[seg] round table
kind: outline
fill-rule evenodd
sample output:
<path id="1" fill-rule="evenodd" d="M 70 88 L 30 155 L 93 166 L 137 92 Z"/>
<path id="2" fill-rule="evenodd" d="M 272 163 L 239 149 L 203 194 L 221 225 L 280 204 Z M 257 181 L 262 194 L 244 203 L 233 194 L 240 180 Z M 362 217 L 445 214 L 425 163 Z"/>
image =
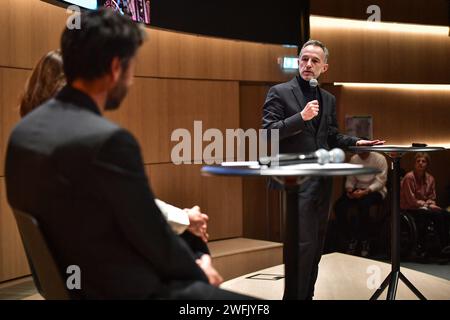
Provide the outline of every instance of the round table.
<path id="1" fill-rule="evenodd" d="M 370 299 L 373 300 L 377 299 L 388 285 L 387 300 L 394 300 L 395 298 L 399 279 L 401 279 L 407 286 L 419 299 L 427 300 L 420 292 L 400 271 L 400 183 L 400 162 L 401 158 L 405 153 L 412 152 L 429 152 L 446 150 L 442 147 L 423 147 L 401 146 L 395 146 L 381 145 L 379 146 L 361 146 L 349 147 L 349 150 L 355 152 L 376 152 L 383 153 L 389 157 L 392 165 L 390 169 L 391 173 L 391 228 L 391 271 Z"/>
<path id="2" fill-rule="evenodd" d="M 296 226 L 298 226 L 298 195 L 299 187 L 304 181 L 310 177 L 326 177 L 371 174 L 375 174 L 381 172 L 378 169 L 345 163 L 319 165 L 312 163 L 274 167 L 259 166 L 257 163 L 247 163 L 247 165 L 240 165 L 236 166 L 232 165 L 224 165 L 204 166 L 201 171 L 203 175 L 256 177 L 272 177 L 282 185 L 286 201 L 286 205 L 284 208 L 284 214 L 286 218 L 284 243 L 283 252 L 283 258 L 285 266 L 285 282 L 284 299 L 298 299 L 298 231 Z"/>

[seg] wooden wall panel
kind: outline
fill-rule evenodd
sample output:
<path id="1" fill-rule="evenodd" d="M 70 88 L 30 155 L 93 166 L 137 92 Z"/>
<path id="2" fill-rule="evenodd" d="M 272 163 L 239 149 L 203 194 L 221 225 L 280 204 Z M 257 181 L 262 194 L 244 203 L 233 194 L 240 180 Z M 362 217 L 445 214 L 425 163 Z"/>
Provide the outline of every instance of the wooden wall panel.
<path id="1" fill-rule="evenodd" d="M 262 178 L 242 178 L 243 192 L 243 229 L 245 237 L 260 239 L 269 239 L 269 218 L 268 211 L 266 179 Z M 262 84 L 241 83 L 240 88 L 240 124 L 243 129 L 255 128 L 256 129 L 261 128 L 262 120 L 262 109 L 267 92 L 270 86 Z"/>
<path id="2" fill-rule="evenodd" d="M 183 165 L 177 166 L 173 164 L 155 164 L 146 166 L 151 186 L 156 197 L 162 200 L 181 208 L 190 208 L 195 205 L 199 205 L 204 213 L 208 214 L 209 218 L 208 228 L 210 236 L 210 240 L 223 239 L 242 236 L 242 187 L 241 178 L 202 176 L 200 172 L 201 165 Z"/>
<path id="3" fill-rule="evenodd" d="M 374 136 L 386 139 L 388 144 L 410 144 L 413 142 L 424 142 L 430 144 L 450 144 L 450 90 L 435 91 L 392 89 L 383 88 L 379 89 L 371 88 L 350 88 L 342 87 L 339 105 L 344 115 L 373 115 L 373 124 Z"/>
<path id="4" fill-rule="evenodd" d="M 278 45 L 271 45 L 198 36 L 147 28 L 148 40 L 140 50 L 136 72 L 138 76 L 156 77 L 209 79 L 282 81 L 285 77 L 277 63 L 277 58 L 286 55 L 296 54 L 296 48 L 288 48 Z M 0 31 L 0 43 L 4 45 L 0 51 L 0 66 L 7 66 L 21 68 L 32 68 L 41 56 L 48 51 L 59 47 L 59 41 L 61 33 L 69 16 L 63 8 L 38 0 L 2 0 L 6 2 L 0 12 L 0 20 L 2 24 Z"/>
<path id="5" fill-rule="evenodd" d="M 0 34 L 0 43 L 2 44 L 2 48 L 0 51 L 0 65 L 5 66 L 19 65 L 25 67 L 31 67 L 31 39 L 32 35 L 31 30 L 31 26 L 28 22 L 31 17 L 32 8 L 27 1 L 21 0 L 4 0 L 3 3 L 4 7 L 0 11 L 0 19 L 1 23 Z"/>
<path id="6" fill-rule="evenodd" d="M 240 89 L 240 110 L 239 108 L 240 115 L 240 121 L 242 128 L 246 129 L 251 128 L 261 128 L 262 124 L 263 107 L 266 97 L 268 91 L 273 84 L 267 83 L 247 83 L 241 82 Z M 292 75 L 292 77 L 296 75 Z"/>
<path id="7" fill-rule="evenodd" d="M 429 83 L 446 84 L 450 83 L 450 59 L 450 37 L 439 35 L 415 34 L 406 34 L 398 32 L 352 29 L 344 26 L 337 28 L 330 28 L 318 25 L 311 25 L 311 38 L 322 40 L 330 51 L 329 70 L 321 79 L 322 83 L 343 82 L 405 83 Z"/>
<path id="8" fill-rule="evenodd" d="M 137 75 L 142 76 L 178 77 L 187 78 L 214 79 L 257 81 L 281 81 L 287 78 L 281 71 L 276 59 L 285 55 L 296 55 L 296 49 L 283 47 L 279 45 L 272 45 L 230 40 L 185 34 L 153 29 L 147 29 L 148 40 L 141 48 L 137 65 Z"/>
<path id="9" fill-rule="evenodd" d="M 243 220 L 244 236 L 251 238 L 280 241 L 280 216 L 278 192 L 267 189 L 267 180 L 263 178 L 242 178 L 243 191 L 242 202 L 243 210 Z M 253 128 L 257 129 L 261 128 L 262 122 L 262 114 L 263 106 L 268 90 L 272 84 L 266 83 L 241 83 L 240 88 L 240 122 L 241 128 L 246 129 Z"/>
<path id="10" fill-rule="evenodd" d="M 333 0 L 312 0 L 310 10 L 311 14 L 316 15 L 365 20 L 372 14 L 366 14 L 367 8 L 371 5 L 379 5 L 381 12 L 381 21 L 387 21 L 419 24 L 440 25 L 445 26 L 449 24 L 449 2 L 446 0 L 430 0 L 426 1 L 420 0 L 357 0 L 341 0 L 337 1 Z"/>
<path id="11" fill-rule="evenodd" d="M 18 232 L 16 223 L 9 205 L 7 204 L 6 193 L 4 178 L 0 178 L 0 282 L 30 274 L 28 265 L 21 240 Z"/>
<path id="12" fill-rule="evenodd" d="M 2 45 L 0 52 L 0 66 L 5 66 L 21 68 L 32 68 L 42 55 L 48 51 L 59 47 L 59 40 L 67 18 L 69 16 L 64 9 L 38 0 L 2 0 L 2 10 L 0 10 L 0 21 L 2 21 L 0 31 L 0 42 Z"/>
<path id="13" fill-rule="evenodd" d="M 347 115 L 371 115 L 373 119 L 373 127 L 374 137 L 385 139 L 387 144 L 404 144 L 409 145 L 413 142 L 421 142 L 430 145 L 443 145 L 450 146 L 450 90 L 427 91 L 423 90 L 360 88 L 336 87 L 330 91 L 339 93 L 338 106 L 341 132 L 345 131 L 343 119 Z M 438 198 L 442 205 L 446 205 L 448 196 L 446 189 L 450 184 L 450 150 L 430 154 L 433 159 L 430 171 L 436 178 Z M 408 171 L 413 168 L 413 155 L 405 155 L 401 167 Z"/>
<path id="14" fill-rule="evenodd" d="M 4 176 L 4 160 L 7 143 L 11 130 L 20 118 L 19 113 L 18 104 L 20 95 L 22 94 L 25 83 L 31 71 L 25 70 L 0 68 L 0 176 Z"/>
<path id="15" fill-rule="evenodd" d="M 163 79 L 135 78 L 135 82 L 121 108 L 118 110 L 108 114 L 110 118 L 133 132 L 141 144 L 144 159 L 145 163 L 154 163 L 171 162 L 171 150 L 179 142 L 171 140 L 171 134 L 175 129 L 184 128 L 189 130 L 192 140 L 192 159 L 194 159 L 193 145 L 194 135 L 194 120 L 202 121 L 203 132 L 210 128 L 217 128 L 225 135 L 225 129 L 239 128 L 239 89 L 238 82 L 226 81 L 210 81 Z"/>

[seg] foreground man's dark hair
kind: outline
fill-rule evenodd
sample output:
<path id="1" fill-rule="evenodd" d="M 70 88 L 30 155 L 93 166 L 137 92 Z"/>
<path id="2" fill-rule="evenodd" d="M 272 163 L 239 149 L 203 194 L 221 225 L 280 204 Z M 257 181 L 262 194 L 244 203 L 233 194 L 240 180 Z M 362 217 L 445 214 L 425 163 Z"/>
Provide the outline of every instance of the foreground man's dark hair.
<path id="1" fill-rule="evenodd" d="M 122 68 L 127 69 L 129 60 L 135 55 L 138 48 L 143 42 L 145 35 L 142 27 L 126 16 L 117 13 L 109 9 L 103 8 L 97 11 L 91 11 L 83 12 L 80 18 L 82 26 L 78 29 L 65 29 L 61 38 L 61 49 L 63 58 L 64 70 L 68 84 L 72 83 L 75 79 L 80 78 L 91 80 L 100 77 L 108 72 L 114 57 L 118 57 L 122 63 Z"/>

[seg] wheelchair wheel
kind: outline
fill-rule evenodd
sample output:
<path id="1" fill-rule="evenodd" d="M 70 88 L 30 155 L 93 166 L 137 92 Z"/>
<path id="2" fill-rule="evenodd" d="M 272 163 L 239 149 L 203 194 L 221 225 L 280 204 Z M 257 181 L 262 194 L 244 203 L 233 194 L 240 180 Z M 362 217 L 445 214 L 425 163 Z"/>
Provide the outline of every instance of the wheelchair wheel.
<path id="1" fill-rule="evenodd" d="M 408 213 L 400 212 L 400 236 L 399 234 L 400 241 L 400 254 L 401 258 L 408 258 L 412 256 L 417 246 L 417 228 L 414 220 Z M 391 223 L 390 219 L 387 219 L 385 227 L 386 237 L 386 243 L 387 253 L 389 257 L 391 254 Z"/>
<path id="2" fill-rule="evenodd" d="M 400 247 L 401 257 L 407 258 L 412 256 L 417 246 L 417 228 L 414 219 L 407 213 L 401 213 L 400 226 Z"/>

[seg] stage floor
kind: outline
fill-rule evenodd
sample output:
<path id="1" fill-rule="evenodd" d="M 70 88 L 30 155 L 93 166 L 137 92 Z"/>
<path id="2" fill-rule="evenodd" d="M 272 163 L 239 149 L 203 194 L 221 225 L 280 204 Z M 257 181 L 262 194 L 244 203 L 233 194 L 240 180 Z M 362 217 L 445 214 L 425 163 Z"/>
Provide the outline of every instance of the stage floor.
<path id="1" fill-rule="evenodd" d="M 354 256 L 338 253 L 332 253 L 323 256 L 320 263 L 318 279 L 316 283 L 314 300 L 368 300 L 375 291 L 378 286 L 390 272 L 391 268 L 390 264 Z M 261 270 L 225 282 L 220 286 L 222 288 L 263 299 L 278 300 L 282 298 L 284 286 L 284 264 Z M 406 268 L 401 268 L 401 271 L 428 300 L 450 300 L 450 281 Z M 412 300 L 417 299 L 415 295 L 399 280 L 396 300 Z M 386 299 L 387 288 L 379 298 Z"/>

